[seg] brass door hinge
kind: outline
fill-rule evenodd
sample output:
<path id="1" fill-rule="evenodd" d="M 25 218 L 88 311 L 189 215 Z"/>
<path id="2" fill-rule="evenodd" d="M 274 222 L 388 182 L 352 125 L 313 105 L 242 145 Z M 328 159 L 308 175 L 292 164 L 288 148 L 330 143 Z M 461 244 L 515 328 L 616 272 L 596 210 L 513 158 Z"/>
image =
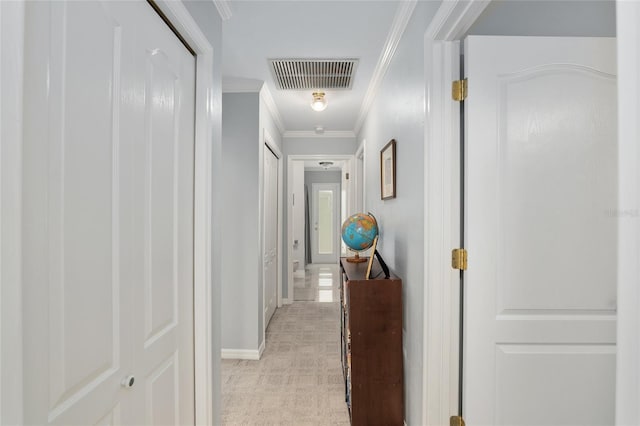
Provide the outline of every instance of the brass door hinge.
<path id="1" fill-rule="evenodd" d="M 463 418 L 460 416 L 451 416 L 450 419 L 450 426 L 465 426 L 465 422 Z"/>
<path id="2" fill-rule="evenodd" d="M 467 270 L 467 253 L 466 249 L 462 248 L 457 248 L 452 250 L 452 268 L 460 270 Z"/>
<path id="3" fill-rule="evenodd" d="M 465 100 L 467 96 L 467 78 L 462 80 L 457 80 L 452 82 L 452 96 L 453 100 L 459 102 Z"/>

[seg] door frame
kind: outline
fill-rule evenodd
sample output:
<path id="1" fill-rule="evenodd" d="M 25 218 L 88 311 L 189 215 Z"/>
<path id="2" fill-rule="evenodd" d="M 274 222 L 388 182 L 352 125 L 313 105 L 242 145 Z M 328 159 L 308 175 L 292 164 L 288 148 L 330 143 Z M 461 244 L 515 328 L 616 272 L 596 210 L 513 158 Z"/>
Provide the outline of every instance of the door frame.
<path id="1" fill-rule="evenodd" d="M 317 219 L 316 215 L 317 213 L 316 209 L 318 200 L 316 200 L 316 188 L 322 186 L 331 188 L 335 195 L 333 210 L 333 216 L 336 223 L 340 223 L 341 209 L 342 209 L 341 202 L 341 192 L 340 188 L 341 184 L 337 183 L 312 183 L 311 188 L 311 220 Z M 311 238 L 312 254 L 311 252 L 312 263 L 322 264 L 327 262 L 313 262 L 314 254 L 315 250 L 314 245 L 318 243 L 318 233 L 314 232 Z M 334 243 L 336 243 L 334 247 L 337 256 L 336 263 L 339 258 L 341 253 L 340 241 L 339 243 L 340 235 L 336 234 L 334 237 Z M 318 251 L 317 256 L 323 256 Z M 337 200 L 337 205 L 335 202 Z"/>
<path id="2" fill-rule="evenodd" d="M 155 0 L 156 4 L 178 33 L 186 40 L 197 56 L 196 69 L 194 185 L 194 366 L 195 388 L 195 424 L 215 424 L 220 410 L 220 391 L 213 384 L 213 377 L 219 377 L 219 362 L 215 363 L 213 354 L 220 351 L 219 332 L 214 334 L 213 324 L 219 324 L 220 285 L 219 267 L 214 260 L 221 250 L 220 243 L 211 234 L 219 232 L 219 225 L 213 226 L 213 174 L 215 157 L 216 167 L 220 165 L 220 136 L 213 130 L 219 104 L 215 99 L 214 68 L 214 55 L 213 48 L 193 18 L 182 3 L 169 0 Z M 3 379 L 0 388 L 0 424 L 23 424 L 22 365 L 22 284 L 21 280 L 22 254 L 21 215 L 23 124 L 22 116 L 25 0 L 12 2 L 0 2 L 0 46 L 2 50 L 2 60 L 0 64 L 0 120 L 2 132 L 0 136 L 0 232 L 2 244 L 0 248 L 0 318 L 2 326 L 0 330 L 0 372 Z"/>
<path id="3" fill-rule="evenodd" d="M 355 153 L 354 188 L 354 208 L 355 212 L 363 212 L 366 205 L 366 190 L 364 176 L 366 176 L 366 140 L 363 139 Z"/>
<path id="4" fill-rule="evenodd" d="M 263 325 L 262 330 L 262 341 L 259 352 L 261 354 L 266 344 L 266 333 L 267 323 L 264 310 L 265 290 L 264 261 L 265 223 L 265 208 L 264 195 L 265 191 L 264 182 L 264 148 L 266 147 L 273 153 L 277 160 L 277 191 L 278 201 L 276 204 L 278 209 L 277 216 L 277 255 L 276 268 L 277 278 L 276 282 L 277 292 L 276 308 L 281 308 L 283 303 L 282 296 L 282 246 L 283 224 L 283 213 L 282 202 L 284 189 L 283 180 L 283 166 L 282 162 L 283 154 L 268 131 L 264 128 L 260 154 L 261 158 L 260 163 L 260 186 L 261 190 L 260 199 L 260 259 L 260 263 L 262 295 L 262 305 L 259 309 L 262 316 Z"/>
<path id="5" fill-rule="evenodd" d="M 640 398 L 640 337 L 637 333 L 640 329 L 640 291 L 637 285 L 640 278 L 640 266 L 637 261 L 640 256 L 640 172 L 640 149 L 637 142 L 640 135 L 640 127 L 637 122 L 637 118 L 640 113 L 640 82 L 638 78 L 640 74 L 640 55 L 637 50 L 640 45 L 640 27 L 637 22 L 640 17 L 640 3 L 618 0 L 616 6 L 618 85 L 618 180 L 619 184 L 617 217 L 618 223 L 618 295 L 616 389 L 616 425 L 640 424 L 640 412 L 637 403 Z"/>
<path id="6" fill-rule="evenodd" d="M 451 268 L 450 258 L 452 249 L 460 246 L 460 131 L 460 105 L 451 99 L 451 82 L 460 78 L 460 41 L 475 21 L 489 4 L 490 0 L 449 0 L 441 4 L 424 35 L 425 86 L 426 121 L 425 130 L 424 223 L 425 277 L 423 342 L 424 340 L 422 389 L 423 393 L 422 423 L 430 426 L 448 424 L 450 416 L 457 414 L 458 404 L 459 354 L 460 272 Z"/>
<path id="7" fill-rule="evenodd" d="M 458 105 L 451 102 L 450 91 L 451 81 L 459 78 L 459 42 L 490 2 L 486 0 L 452 0 L 442 3 L 425 33 L 424 39 L 426 120 L 425 133 L 425 239 L 424 352 L 422 417 L 425 425 L 447 424 L 451 415 L 457 413 L 458 393 L 458 369 L 459 309 L 458 272 L 451 268 L 449 262 L 450 250 L 459 245 L 459 162 L 456 148 L 460 130 Z M 637 404 L 640 394 L 637 378 L 640 374 L 640 336 L 640 291 L 637 287 L 640 271 L 637 260 L 640 255 L 640 173 L 640 150 L 637 145 L 640 129 L 636 122 L 640 109 L 640 85 L 637 77 L 640 73 L 637 48 L 640 44 L 640 31 L 636 20 L 640 15 L 640 3 L 617 0 L 616 5 L 617 44 L 618 54 L 618 95 L 619 197 L 618 203 L 619 237 L 618 285 L 616 425 L 637 424 L 640 420 Z"/>

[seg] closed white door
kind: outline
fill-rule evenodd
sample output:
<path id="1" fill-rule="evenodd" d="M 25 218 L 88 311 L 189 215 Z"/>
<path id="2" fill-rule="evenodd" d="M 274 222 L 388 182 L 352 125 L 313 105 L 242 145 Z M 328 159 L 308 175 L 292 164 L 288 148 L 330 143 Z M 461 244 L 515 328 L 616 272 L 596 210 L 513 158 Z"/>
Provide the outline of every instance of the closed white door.
<path id="1" fill-rule="evenodd" d="M 277 272 L 278 258 L 277 254 L 278 236 L 278 210 L 279 206 L 278 193 L 278 159 L 270 149 L 265 144 L 264 149 L 264 245 L 263 257 L 264 267 L 263 273 L 264 275 L 264 324 L 265 330 L 277 307 Z"/>
<path id="2" fill-rule="evenodd" d="M 340 251 L 339 234 L 341 224 L 339 223 L 340 199 L 340 185 L 331 183 L 325 184 L 320 184 L 314 183 L 312 186 L 312 226 L 311 230 L 312 254 L 312 263 L 337 263 Z"/>
<path id="3" fill-rule="evenodd" d="M 468 80 L 468 96 L 465 102 L 466 172 L 466 210 L 465 243 L 469 253 L 469 266 L 465 276 L 464 371 L 463 414 L 468 425 L 609 425 L 614 424 L 616 311 L 616 222 L 610 213 L 617 205 L 617 185 L 615 41 L 611 39 L 520 37 L 469 37 L 465 42 L 465 70 Z"/>
<path id="4" fill-rule="evenodd" d="M 26 424 L 86 425 L 91 424 L 192 424 L 194 420 L 193 322 L 193 171 L 195 60 L 147 2 L 90 2 L 27 2 L 26 11 L 25 112 L 23 268 L 24 284 L 24 412 Z"/>

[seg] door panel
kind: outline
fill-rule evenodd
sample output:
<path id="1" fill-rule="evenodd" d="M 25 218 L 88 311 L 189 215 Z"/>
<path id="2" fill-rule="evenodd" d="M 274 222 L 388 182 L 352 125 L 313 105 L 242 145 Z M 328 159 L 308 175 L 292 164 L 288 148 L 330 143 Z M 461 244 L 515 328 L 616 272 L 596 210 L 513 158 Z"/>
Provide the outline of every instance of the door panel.
<path id="1" fill-rule="evenodd" d="M 340 195 L 339 184 L 312 184 L 312 239 L 312 263 L 337 263 L 340 250 L 340 245 L 338 241 L 340 225 L 339 221 L 340 201 Z"/>
<path id="2" fill-rule="evenodd" d="M 133 357 L 136 377 L 139 382 L 131 391 L 136 407 L 140 408 L 133 421 L 138 424 L 192 424 L 194 420 L 193 305 L 193 215 L 195 72 L 195 59 L 155 13 L 139 18 L 138 25 L 157 27 L 162 31 L 140 34 L 132 52 L 133 59 L 130 65 L 133 74 L 140 77 L 135 84 L 136 97 L 145 102 L 132 102 L 131 113 L 127 120 L 136 139 L 135 198 L 135 211 L 143 213 L 134 217 L 133 243 L 136 248 L 132 272 L 136 282 L 134 299 L 141 302 L 134 312 Z"/>
<path id="3" fill-rule="evenodd" d="M 181 397 L 173 399 L 176 414 L 169 422 L 186 424 L 193 421 L 193 253 L 193 118 L 195 61 L 148 4 L 141 2 L 28 2 L 26 6 L 25 86 L 24 215 L 24 408 L 26 424 L 142 424 L 148 372 L 171 357 L 176 361 L 170 392 Z M 135 376 L 135 385 L 127 390 L 120 382 L 129 373 Z M 147 352 L 158 352 L 149 358 Z"/>
<path id="4" fill-rule="evenodd" d="M 615 42 L 609 39 L 521 37 L 469 37 L 465 43 L 465 67 L 470 92 L 465 104 L 465 134 L 467 158 L 465 244 L 469 252 L 470 264 L 465 276 L 464 417 L 468 424 L 522 425 L 613 424 L 614 405 L 617 231 L 615 221 L 605 214 L 617 205 L 617 184 Z"/>
<path id="5" fill-rule="evenodd" d="M 130 339 L 126 325 L 130 302 L 120 270 L 122 256 L 121 231 L 121 179 L 119 125 L 113 111 L 117 111 L 121 70 L 115 64 L 120 63 L 122 55 L 119 20 L 102 4 L 95 2 L 69 3 L 44 3 L 29 2 L 26 6 L 25 93 L 24 210 L 24 359 L 25 420 L 27 424 L 68 424 L 97 423 L 100 419 L 117 417 L 119 381 L 128 359 L 127 349 Z M 75 35 L 92 31 L 92 41 Z"/>

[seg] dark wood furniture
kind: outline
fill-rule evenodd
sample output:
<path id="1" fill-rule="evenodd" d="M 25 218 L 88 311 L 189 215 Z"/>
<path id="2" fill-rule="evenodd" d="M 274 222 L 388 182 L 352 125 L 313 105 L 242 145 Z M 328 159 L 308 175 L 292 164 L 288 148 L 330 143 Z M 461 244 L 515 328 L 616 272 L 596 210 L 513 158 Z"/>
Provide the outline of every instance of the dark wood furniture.
<path id="1" fill-rule="evenodd" d="M 351 263 L 341 257 L 341 319 L 342 341 L 342 363 L 345 382 L 345 398 L 350 412 L 352 425 L 383 425 L 388 426 L 403 425 L 404 415 L 403 384 L 402 311 L 402 281 L 392 275 L 389 279 L 385 279 L 377 260 L 373 264 L 371 279 L 365 280 L 367 263 Z"/>

